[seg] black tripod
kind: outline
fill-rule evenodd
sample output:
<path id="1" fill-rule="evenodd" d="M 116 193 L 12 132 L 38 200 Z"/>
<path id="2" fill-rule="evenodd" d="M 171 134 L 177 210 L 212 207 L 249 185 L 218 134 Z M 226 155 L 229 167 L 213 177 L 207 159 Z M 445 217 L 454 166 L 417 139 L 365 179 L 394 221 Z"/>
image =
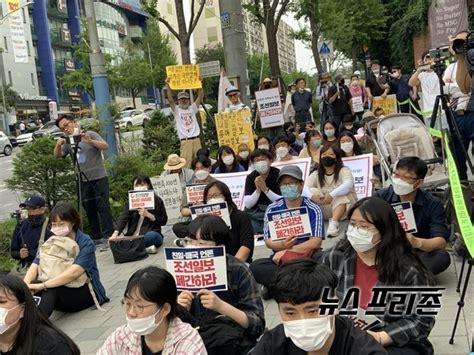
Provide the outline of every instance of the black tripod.
<path id="1" fill-rule="evenodd" d="M 81 230 L 83 230 L 83 220 L 82 216 L 83 208 L 82 183 L 84 182 L 89 182 L 87 176 L 83 173 L 81 169 L 80 164 L 78 157 L 79 151 L 81 149 L 79 146 L 80 139 L 75 139 L 77 137 L 73 136 L 69 138 L 72 142 L 68 142 L 71 148 L 71 157 L 73 162 L 73 166 L 75 170 L 75 180 L 77 197 L 78 197 L 77 203 L 79 214 L 81 217 Z"/>

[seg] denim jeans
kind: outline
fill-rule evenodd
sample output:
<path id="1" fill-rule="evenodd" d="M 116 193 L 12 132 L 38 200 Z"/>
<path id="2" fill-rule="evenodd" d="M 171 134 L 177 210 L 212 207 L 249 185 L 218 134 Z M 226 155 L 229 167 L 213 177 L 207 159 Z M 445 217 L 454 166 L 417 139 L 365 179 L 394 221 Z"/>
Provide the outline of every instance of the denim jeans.
<path id="1" fill-rule="evenodd" d="M 144 236 L 145 247 L 149 247 L 153 245 L 158 248 L 159 247 L 163 244 L 163 236 L 159 232 L 153 231 L 149 231 L 145 233 Z"/>

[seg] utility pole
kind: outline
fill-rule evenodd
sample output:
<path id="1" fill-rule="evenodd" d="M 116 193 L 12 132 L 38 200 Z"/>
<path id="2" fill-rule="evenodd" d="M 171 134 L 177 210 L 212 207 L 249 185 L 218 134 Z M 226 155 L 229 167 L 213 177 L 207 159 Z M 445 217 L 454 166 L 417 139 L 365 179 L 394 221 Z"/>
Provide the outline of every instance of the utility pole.
<path id="1" fill-rule="evenodd" d="M 8 135 L 10 133 L 9 130 L 9 124 L 7 116 L 7 111 L 5 95 L 5 85 L 6 87 L 5 73 L 3 57 L 4 48 L 0 48 L 0 76 L 1 96 L 2 100 L 3 116 L 2 124 L 3 128 L 3 132 Z"/>
<path id="2" fill-rule="evenodd" d="M 151 56 L 150 45 L 151 44 L 147 43 L 148 50 L 148 54 L 150 67 L 152 77 L 153 93 L 154 100 L 155 106 L 155 110 L 159 109 L 158 108 L 157 92 L 153 70 L 152 60 Z"/>
<path id="3" fill-rule="evenodd" d="M 245 33 L 243 23 L 243 16 L 241 1 L 219 0 L 222 33 L 224 49 L 225 65 L 228 77 L 238 77 L 242 100 L 246 105 L 250 106 L 249 89 L 249 82 L 247 70 L 247 52 L 245 38 Z"/>
<path id="4" fill-rule="evenodd" d="M 93 0 L 84 0 L 84 7 L 89 35 L 90 59 L 91 70 L 97 110 L 100 122 L 104 125 L 105 140 L 108 144 L 108 149 L 105 154 L 114 162 L 117 155 L 117 148 L 115 136 L 114 125 L 110 108 L 111 100 L 110 101 L 109 86 L 106 71 L 104 55 L 101 51 L 98 36 Z"/>

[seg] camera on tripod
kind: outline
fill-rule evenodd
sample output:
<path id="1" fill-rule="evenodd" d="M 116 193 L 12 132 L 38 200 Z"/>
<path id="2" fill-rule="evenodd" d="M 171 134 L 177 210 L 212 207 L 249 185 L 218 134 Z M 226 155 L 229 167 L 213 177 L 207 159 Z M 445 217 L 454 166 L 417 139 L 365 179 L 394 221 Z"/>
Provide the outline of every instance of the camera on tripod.
<path id="1" fill-rule="evenodd" d="M 449 50 L 449 46 L 444 46 L 439 48 L 431 49 L 429 51 L 429 58 L 436 62 L 444 60 L 450 57 L 452 55 L 451 54 Z"/>
<path id="2" fill-rule="evenodd" d="M 74 135 L 72 136 L 65 136 L 66 143 L 71 146 L 75 146 L 76 145 L 80 142 L 81 142 L 81 135 Z"/>
<path id="3" fill-rule="evenodd" d="M 474 32 L 470 32 L 465 39 L 458 38 L 454 40 L 452 45 L 453 51 L 457 54 L 464 54 L 467 62 L 470 66 L 469 71 L 472 75 L 474 72 Z"/>

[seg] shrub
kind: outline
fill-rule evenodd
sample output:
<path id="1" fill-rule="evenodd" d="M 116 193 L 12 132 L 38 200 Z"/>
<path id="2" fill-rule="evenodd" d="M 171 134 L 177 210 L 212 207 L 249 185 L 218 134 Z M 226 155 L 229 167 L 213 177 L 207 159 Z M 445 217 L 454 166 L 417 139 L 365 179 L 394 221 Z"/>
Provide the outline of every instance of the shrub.
<path id="1" fill-rule="evenodd" d="M 8 272 L 16 265 L 16 261 L 10 257 L 10 248 L 11 240 L 15 226 L 16 226 L 16 221 L 12 219 L 0 223 L 0 272 Z"/>

